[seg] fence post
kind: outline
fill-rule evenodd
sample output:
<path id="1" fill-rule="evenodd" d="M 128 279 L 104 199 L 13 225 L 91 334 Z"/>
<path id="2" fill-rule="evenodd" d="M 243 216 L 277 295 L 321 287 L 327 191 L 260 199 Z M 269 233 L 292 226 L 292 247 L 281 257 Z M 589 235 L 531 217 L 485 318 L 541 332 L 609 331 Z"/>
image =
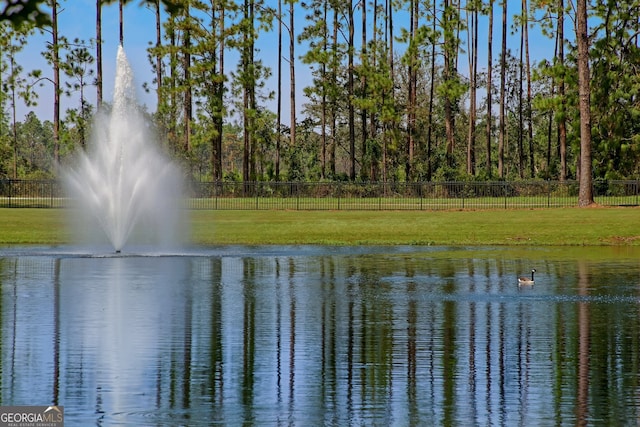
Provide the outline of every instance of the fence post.
<path id="1" fill-rule="evenodd" d="M 218 203 L 219 193 L 223 191 L 224 191 L 224 184 L 222 183 L 218 184 L 216 181 L 216 185 L 214 187 L 214 204 L 216 211 L 218 208 Z"/>
<path id="2" fill-rule="evenodd" d="M 259 195 L 258 186 L 257 182 L 254 182 L 254 189 L 256 197 L 256 205 L 255 207 L 257 211 L 259 207 Z"/>
<path id="3" fill-rule="evenodd" d="M 50 181 L 48 186 L 49 190 L 50 200 L 50 207 L 55 207 L 54 204 L 54 200 L 53 193 L 54 193 L 53 189 L 53 185 L 54 185 L 53 181 Z"/>
<path id="4" fill-rule="evenodd" d="M 503 183 L 504 189 L 504 209 L 507 209 L 507 201 L 508 185 L 506 181 Z"/>

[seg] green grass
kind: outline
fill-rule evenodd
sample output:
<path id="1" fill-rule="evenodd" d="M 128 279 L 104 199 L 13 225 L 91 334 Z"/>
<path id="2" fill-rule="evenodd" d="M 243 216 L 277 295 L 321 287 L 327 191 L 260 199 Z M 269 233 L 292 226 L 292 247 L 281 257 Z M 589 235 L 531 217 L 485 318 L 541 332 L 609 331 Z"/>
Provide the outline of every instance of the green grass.
<path id="1" fill-rule="evenodd" d="M 2 208 L 0 211 L 0 244 L 4 245 L 37 244 L 47 244 L 68 243 L 70 239 L 70 234 L 64 218 L 64 211 L 59 209 L 50 209 L 20 208 L 12 209 Z"/>
<path id="2" fill-rule="evenodd" d="M 519 210 L 437 211 L 320 211 L 238 210 L 219 211 L 203 210 L 190 211 L 192 242 L 199 245 L 230 244 L 259 245 L 314 244 L 339 245 L 468 245 L 591 246 L 611 245 L 640 246 L 640 208 L 557 208 L 553 209 Z M 0 209 L 0 245 L 56 244 L 70 243 L 71 235 L 65 219 L 66 211 L 62 209 Z"/>
<path id="3" fill-rule="evenodd" d="M 438 211 L 193 211 L 192 216 L 193 242 L 200 244 L 318 244 L 341 245 L 394 245 L 398 244 L 421 245 L 640 245 L 640 208 L 601 208 L 595 209 L 561 208 L 557 209 L 522 210 Z"/>

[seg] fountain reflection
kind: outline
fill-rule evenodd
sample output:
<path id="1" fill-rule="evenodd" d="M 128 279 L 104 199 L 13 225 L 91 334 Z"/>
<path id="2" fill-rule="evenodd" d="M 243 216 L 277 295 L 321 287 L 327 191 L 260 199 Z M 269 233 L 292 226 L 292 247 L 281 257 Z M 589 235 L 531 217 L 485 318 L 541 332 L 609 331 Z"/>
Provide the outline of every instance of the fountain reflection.
<path id="1" fill-rule="evenodd" d="M 412 424 L 441 425 L 586 424 L 595 419 L 614 424 L 640 416 L 637 404 L 640 353 L 638 295 L 640 265 L 635 261 L 596 262 L 570 261 L 538 263 L 539 281 L 534 288 L 519 289 L 513 279 L 521 266 L 509 260 L 430 257 L 428 253 L 336 255 L 330 251 L 307 256 L 285 255 L 146 257 L 0 257 L 2 362 L 0 398 L 4 404 L 64 404 L 68 422 L 75 424 L 210 425 L 214 423 L 237 424 Z"/>

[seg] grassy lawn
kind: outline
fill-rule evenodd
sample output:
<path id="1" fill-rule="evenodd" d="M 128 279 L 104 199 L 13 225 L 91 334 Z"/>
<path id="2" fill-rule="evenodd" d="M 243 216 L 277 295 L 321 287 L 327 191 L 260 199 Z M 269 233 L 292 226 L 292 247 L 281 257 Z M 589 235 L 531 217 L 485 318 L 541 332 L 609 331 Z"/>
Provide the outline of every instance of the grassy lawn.
<path id="1" fill-rule="evenodd" d="M 68 243 L 70 239 L 70 234 L 64 218 L 64 210 L 58 209 L 14 208 L 0 208 L 0 245 L 17 244 L 47 244 Z"/>
<path id="2" fill-rule="evenodd" d="M 640 208 L 558 208 L 554 209 L 516 210 L 382 211 L 326 211 L 230 210 L 221 211 L 201 210 L 190 211 L 192 242 L 199 245 L 228 244 L 257 244 L 398 245 L 559 245 L 563 246 L 624 245 L 640 246 Z M 65 218 L 67 212 L 62 209 L 6 209 L 0 209 L 0 245 L 53 244 L 70 243 L 71 235 Z"/>
<path id="3" fill-rule="evenodd" d="M 375 244 L 450 245 L 640 245 L 640 208 L 561 208 L 559 209 L 520 210 L 442 211 L 287 211 L 194 211 L 192 218 L 193 242 L 201 244 L 323 244 L 340 245 Z"/>

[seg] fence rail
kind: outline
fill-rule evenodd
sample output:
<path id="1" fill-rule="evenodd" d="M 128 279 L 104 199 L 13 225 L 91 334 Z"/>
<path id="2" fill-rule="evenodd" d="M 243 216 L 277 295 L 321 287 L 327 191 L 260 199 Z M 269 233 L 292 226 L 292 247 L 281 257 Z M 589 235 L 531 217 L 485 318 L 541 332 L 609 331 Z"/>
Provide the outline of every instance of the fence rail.
<path id="1" fill-rule="evenodd" d="M 403 183 L 285 182 L 193 182 L 188 187 L 184 205 L 189 209 L 224 210 L 416 210 L 545 208 L 578 206 L 578 183 L 574 181 L 521 181 L 513 182 L 493 181 L 489 182 L 437 182 Z M 23 207 L 64 208 L 71 205 L 60 182 L 52 180 L 0 180 L 0 207 Z M 640 206 L 640 180 L 597 181 L 593 185 L 595 203 L 606 206 Z"/>

